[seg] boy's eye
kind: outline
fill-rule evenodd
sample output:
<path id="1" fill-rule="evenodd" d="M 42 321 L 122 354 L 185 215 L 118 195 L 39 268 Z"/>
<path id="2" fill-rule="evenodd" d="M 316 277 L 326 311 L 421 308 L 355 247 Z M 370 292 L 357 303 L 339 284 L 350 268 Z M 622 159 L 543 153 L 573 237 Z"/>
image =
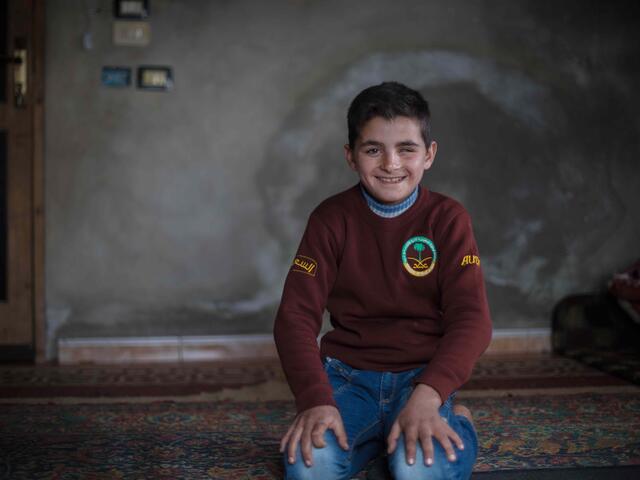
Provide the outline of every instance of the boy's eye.
<path id="1" fill-rule="evenodd" d="M 375 147 L 372 147 L 365 150 L 365 153 L 369 155 L 374 155 L 378 153 L 379 151 L 379 149 Z"/>
<path id="2" fill-rule="evenodd" d="M 405 147 L 400 149 L 400 152 L 407 153 L 411 153 L 415 152 L 415 149 L 409 147 Z"/>

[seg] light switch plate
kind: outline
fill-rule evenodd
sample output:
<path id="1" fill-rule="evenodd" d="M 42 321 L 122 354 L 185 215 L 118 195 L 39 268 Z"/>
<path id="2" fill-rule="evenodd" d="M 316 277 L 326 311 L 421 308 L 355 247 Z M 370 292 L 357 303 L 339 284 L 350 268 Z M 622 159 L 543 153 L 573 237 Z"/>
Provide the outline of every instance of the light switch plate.
<path id="1" fill-rule="evenodd" d="M 114 14 L 117 18 L 140 19 L 145 18 L 149 16 L 149 0 L 114 0 Z"/>
<path id="2" fill-rule="evenodd" d="M 148 46 L 151 40 L 151 28 L 149 22 L 127 21 L 114 21 L 113 28 L 113 43 L 117 46 Z"/>
<path id="3" fill-rule="evenodd" d="M 163 66 L 139 66 L 137 72 L 137 84 L 138 88 L 146 90 L 165 91 L 169 90 L 173 88 L 173 73 L 171 67 Z"/>
<path id="4" fill-rule="evenodd" d="M 128 87 L 131 83 L 131 67 L 125 67 L 103 66 L 102 68 L 101 81 L 102 85 L 109 87 Z"/>

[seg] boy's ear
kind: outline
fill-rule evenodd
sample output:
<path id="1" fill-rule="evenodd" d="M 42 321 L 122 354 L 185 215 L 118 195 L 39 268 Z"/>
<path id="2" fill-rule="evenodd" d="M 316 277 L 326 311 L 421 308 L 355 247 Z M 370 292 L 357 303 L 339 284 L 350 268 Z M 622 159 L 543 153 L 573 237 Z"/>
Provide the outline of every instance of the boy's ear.
<path id="1" fill-rule="evenodd" d="M 354 157 L 354 153 L 349 144 L 345 144 L 344 146 L 345 156 L 347 162 L 349 166 L 352 170 L 357 171 Z"/>
<path id="2" fill-rule="evenodd" d="M 428 170 L 433 164 L 437 151 L 437 143 L 433 140 L 427 149 L 425 159 L 425 163 L 424 170 Z"/>

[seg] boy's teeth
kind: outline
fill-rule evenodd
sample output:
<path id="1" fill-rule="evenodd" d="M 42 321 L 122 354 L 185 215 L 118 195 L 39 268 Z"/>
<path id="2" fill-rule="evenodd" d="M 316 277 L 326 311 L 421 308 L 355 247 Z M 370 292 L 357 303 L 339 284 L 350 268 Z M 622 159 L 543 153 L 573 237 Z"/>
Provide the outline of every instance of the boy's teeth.
<path id="1" fill-rule="evenodd" d="M 384 177 L 379 177 L 379 180 L 385 183 L 395 183 L 399 182 L 404 178 L 402 177 L 394 177 L 390 178 Z"/>

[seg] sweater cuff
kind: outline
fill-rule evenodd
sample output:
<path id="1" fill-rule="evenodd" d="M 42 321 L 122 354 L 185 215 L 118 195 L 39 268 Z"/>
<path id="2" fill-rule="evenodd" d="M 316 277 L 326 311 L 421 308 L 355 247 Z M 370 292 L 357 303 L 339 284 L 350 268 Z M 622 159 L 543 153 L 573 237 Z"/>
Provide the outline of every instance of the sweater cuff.
<path id="1" fill-rule="evenodd" d="M 448 375 L 440 371 L 428 371 L 428 366 L 422 374 L 415 378 L 413 382 L 414 384 L 421 383 L 427 384 L 436 390 L 440 396 L 443 404 L 444 404 L 451 394 L 461 386 L 452 381 L 453 375 Z"/>
<path id="2" fill-rule="evenodd" d="M 300 413 L 304 411 L 317 406 L 328 405 L 333 406 L 337 408 L 337 405 L 333 397 L 333 391 L 329 385 L 316 385 L 304 391 L 296 397 L 296 403 L 297 413 Z"/>

